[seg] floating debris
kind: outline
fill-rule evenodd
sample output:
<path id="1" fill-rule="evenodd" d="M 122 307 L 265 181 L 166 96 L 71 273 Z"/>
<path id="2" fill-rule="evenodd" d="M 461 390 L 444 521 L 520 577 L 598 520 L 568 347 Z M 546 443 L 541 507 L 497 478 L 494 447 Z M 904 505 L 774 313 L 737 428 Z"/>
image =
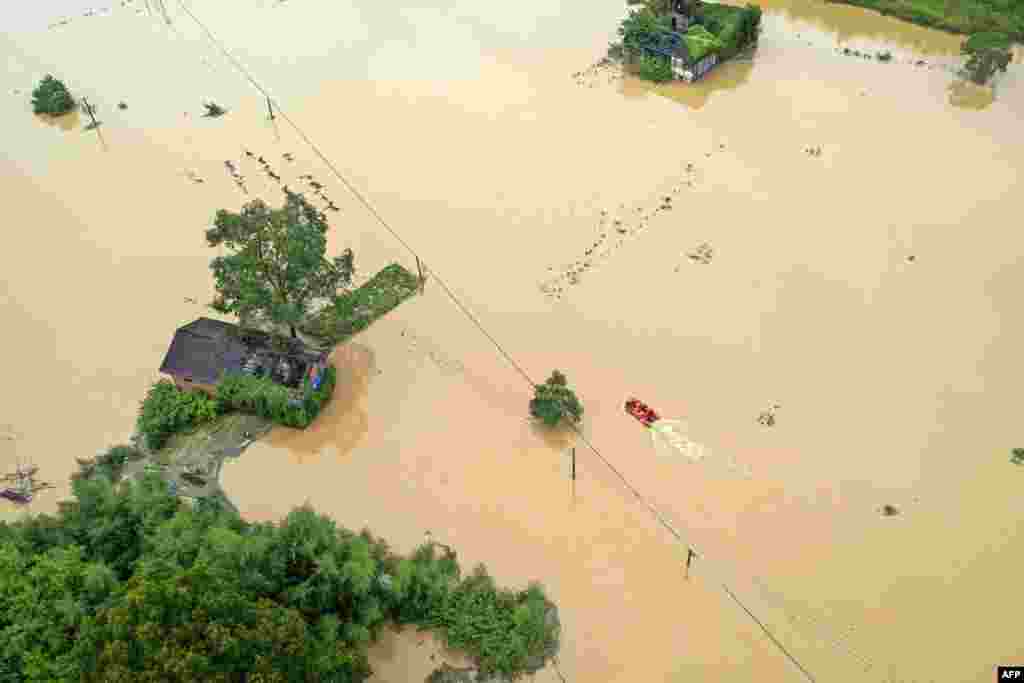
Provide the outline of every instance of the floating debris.
<path id="1" fill-rule="evenodd" d="M 122 101 L 118 103 L 118 109 L 122 110 L 126 110 L 128 108 L 127 104 L 123 101 Z"/>
<path id="2" fill-rule="evenodd" d="M 205 117 L 215 118 L 223 115 L 227 113 L 227 110 L 214 102 L 208 102 L 203 105 L 206 110 Z"/>
<path id="3" fill-rule="evenodd" d="M 769 410 L 763 411 L 759 414 L 758 421 L 759 424 L 770 427 L 776 425 L 776 420 L 775 411 L 782 407 L 778 405 L 773 405 Z"/>
<path id="4" fill-rule="evenodd" d="M 285 160 L 289 162 L 293 162 L 294 160 L 294 156 L 290 153 L 283 153 L 282 156 Z"/>
<path id="5" fill-rule="evenodd" d="M 886 504 L 881 507 L 881 515 L 888 517 L 894 516 L 900 514 L 899 508 L 890 504 Z"/>
<path id="6" fill-rule="evenodd" d="M 709 243 L 702 243 L 693 251 L 685 255 L 693 262 L 703 264 L 711 264 L 714 254 L 713 249 Z"/>

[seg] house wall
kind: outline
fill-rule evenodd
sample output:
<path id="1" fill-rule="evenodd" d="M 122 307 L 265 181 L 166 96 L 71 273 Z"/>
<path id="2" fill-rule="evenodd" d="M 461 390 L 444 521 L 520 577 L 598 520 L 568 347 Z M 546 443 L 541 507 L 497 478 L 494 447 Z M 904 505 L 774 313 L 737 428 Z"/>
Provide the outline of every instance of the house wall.
<path id="1" fill-rule="evenodd" d="M 199 382 L 187 382 L 184 377 L 179 375 L 172 375 L 173 383 L 180 389 L 186 391 L 202 391 L 212 397 L 216 396 L 216 385 Z"/>

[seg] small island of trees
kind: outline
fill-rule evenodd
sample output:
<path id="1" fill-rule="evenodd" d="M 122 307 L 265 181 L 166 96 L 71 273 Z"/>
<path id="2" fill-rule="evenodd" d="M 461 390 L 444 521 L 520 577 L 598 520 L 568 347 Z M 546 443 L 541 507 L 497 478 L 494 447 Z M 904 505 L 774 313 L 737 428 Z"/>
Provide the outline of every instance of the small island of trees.
<path id="1" fill-rule="evenodd" d="M 735 56 L 757 40 L 762 12 L 756 4 L 742 7 L 693 0 L 685 2 L 678 0 L 653 0 L 640 9 L 630 12 L 617 30 L 622 43 L 612 46 L 611 54 L 621 54 L 626 65 L 635 67 L 641 78 L 657 82 L 667 81 L 680 78 L 689 82 L 700 79 L 716 65 Z"/>

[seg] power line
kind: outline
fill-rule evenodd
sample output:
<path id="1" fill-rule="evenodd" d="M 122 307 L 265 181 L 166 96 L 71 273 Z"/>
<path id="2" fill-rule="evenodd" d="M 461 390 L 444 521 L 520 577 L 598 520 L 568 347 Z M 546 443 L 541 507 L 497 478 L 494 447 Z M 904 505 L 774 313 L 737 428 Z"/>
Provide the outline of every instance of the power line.
<path id="1" fill-rule="evenodd" d="M 271 95 L 227 49 L 224 45 L 208 28 L 182 1 L 178 0 L 179 5 L 205 33 L 207 37 L 249 82 L 256 89 L 277 109 L 277 113 L 284 119 L 361 204 L 415 259 L 422 260 L 419 255 L 391 226 L 362 194 L 289 116 Z M 580 439 L 618 478 L 622 483 L 652 514 L 661 526 L 667 530 L 677 541 L 685 545 L 703 560 L 707 557 L 698 551 L 692 543 L 684 540 L 682 536 L 654 505 L 649 502 L 608 459 L 604 457 L 576 425 L 570 422 L 571 427 Z M 509 364 L 514 369 L 519 373 L 532 388 L 537 386 L 528 373 L 486 329 L 475 315 L 463 304 L 439 275 L 431 269 L 432 276 L 448 297 L 491 343 Z M 815 678 L 734 593 L 724 581 L 721 586 L 726 593 L 759 627 L 783 655 L 797 668 L 806 680 L 815 683 Z M 556 672 L 561 680 L 565 681 L 555 659 Z"/>

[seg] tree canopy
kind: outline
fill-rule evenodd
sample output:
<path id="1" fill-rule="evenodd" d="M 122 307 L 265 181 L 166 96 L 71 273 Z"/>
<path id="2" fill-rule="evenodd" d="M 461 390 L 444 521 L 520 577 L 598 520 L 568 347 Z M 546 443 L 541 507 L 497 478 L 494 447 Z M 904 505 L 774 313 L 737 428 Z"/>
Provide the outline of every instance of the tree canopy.
<path id="1" fill-rule="evenodd" d="M 1012 41 L 1008 35 L 996 32 L 983 32 L 971 35 L 961 46 L 961 52 L 968 57 L 964 67 L 964 73 L 969 79 L 978 84 L 984 84 L 999 71 L 1006 71 L 1012 59 Z"/>
<path id="2" fill-rule="evenodd" d="M 141 481 L 113 483 L 106 475 L 81 477 L 73 481 L 74 502 L 64 505 L 57 516 L 41 515 L 11 524 L 0 521 L 0 683 L 113 682 L 362 682 L 370 676 L 366 648 L 387 621 L 438 629 L 450 646 L 462 648 L 475 658 L 481 671 L 497 671 L 515 677 L 546 656 L 557 641 L 557 621 L 551 622 L 546 599 L 537 585 L 516 593 L 496 588 L 481 568 L 463 582 L 453 551 L 437 558 L 433 545 L 424 545 L 409 559 L 390 553 L 386 544 L 364 531 L 356 535 L 307 507 L 294 509 L 279 525 L 246 523 L 232 511 L 211 504 L 191 508 L 179 503 L 156 474 L 146 474 Z"/>
<path id="3" fill-rule="evenodd" d="M 583 407 L 577 396 L 568 386 L 566 375 L 555 369 L 545 383 L 535 386 L 535 395 L 529 405 L 530 414 L 534 417 L 539 419 L 549 426 L 555 426 L 564 418 L 573 422 L 579 422 L 583 415 Z"/>
<path id="4" fill-rule="evenodd" d="M 225 246 L 230 253 L 213 259 L 210 266 L 214 276 L 216 295 L 210 307 L 219 312 L 238 315 L 243 325 L 260 316 L 274 323 L 288 326 L 293 337 L 297 336 L 296 329 L 308 315 L 310 304 L 317 299 L 331 297 L 340 289 L 349 285 L 354 271 L 354 258 L 350 248 L 331 260 L 326 257 L 328 223 L 324 214 L 311 205 L 303 196 L 286 190 L 284 206 L 272 209 L 260 199 L 249 202 L 237 214 L 223 209 L 216 213 L 213 227 L 205 232 L 209 247 Z"/>

